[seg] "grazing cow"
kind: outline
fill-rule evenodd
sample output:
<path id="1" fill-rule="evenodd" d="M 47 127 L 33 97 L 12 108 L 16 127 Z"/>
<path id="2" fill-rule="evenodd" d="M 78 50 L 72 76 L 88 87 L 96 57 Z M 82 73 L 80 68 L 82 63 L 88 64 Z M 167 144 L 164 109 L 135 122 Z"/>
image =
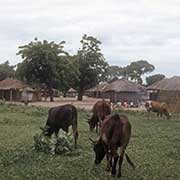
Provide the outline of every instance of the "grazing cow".
<path id="1" fill-rule="evenodd" d="M 89 125 L 90 129 L 90 131 L 93 131 L 94 128 L 96 128 L 96 132 L 98 132 L 98 125 L 99 127 L 101 126 L 101 122 L 105 119 L 105 117 L 111 113 L 111 107 L 109 103 L 104 100 L 100 100 L 102 101 L 97 101 L 93 107 L 92 111 L 93 113 L 92 117 L 88 120 Z"/>
<path id="2" fill-rule="evenodd" d="M 66 104 L 68 105 L 64 105 L 56 107 L 50 108 L 48 117 L 45 128 L 43 128 L 43 134 L 47 136 L 51 137 L 51 136 L 54 132 L 57 137 L 58 135 L 58 133 L 60 129 L 61 129 L 68 133 L 68 129 L 71 124 L 72 126 L 73 133 L 74 137 L 75 145 L 75 148 L 77 144 L 78 132 L 77 125 L 78 127 L 77 116 L 77 111 L 76 107 L 70 104 Z"/>
<path id="3" fill-rule="evenodd" d="M 148 101 L 145 103 L 145 107 L 148 112 L 156 112 L 158 117 L 160 116 L 161 118 L 163 114 L 168 118 L 166 119 L 170 119 L 171 115 L 169 112 L 168 107 L 168 105 L 164 102 L 152 101 Z"/>
<path id="4" fill-rule="evenodd" d="M 121 177 L 122 176 L 121 172 L 121 168 L 123 160 L 124 154 L 126 155 L 126 158 L 129 164 L 134 168 L 136 167 L 134 165 L 128 156 L 125 152 L 127 146 L 129 142 L 131 134 L 131 125 L 128 120 L 127 116 L 115 114 L 116 115 L 110 115 L 106 117 L 102 124 L 102 126 L 99 139 L 96 141 L 91 140 L 93 139 L 89 139 L 94 142 L 95 160 L 95 165 L 100 164 L 106 154 L 107 160 L 107 171 L 111 171 L 111 173 L 114 177 L 116 174 L 116 166 L 119 158 L 119 167 L 117 175 L 117 177 Z M 120 158 L 118 155 L 117 150 L 119 146 L 120 148 Z"/>

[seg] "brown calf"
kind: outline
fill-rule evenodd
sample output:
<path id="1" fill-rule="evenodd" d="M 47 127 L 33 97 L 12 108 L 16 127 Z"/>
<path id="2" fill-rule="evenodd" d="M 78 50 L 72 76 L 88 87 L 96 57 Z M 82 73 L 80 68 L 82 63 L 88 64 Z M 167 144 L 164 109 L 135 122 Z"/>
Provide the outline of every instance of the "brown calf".
<path id="1" fill-rule="evenodd" d="M 91 132 L 94 128 L 96 128 L 96 132 L 98 132 L 98 125 L 99 127 L 101 126 L 101 122 L 105 119 L 105 117 L 111 113 L 111 107 L 109 103 L 104 100 L 100 100 L 102 101 L 97 101 L 93 107 L 92 111 L 93 113 L 92 117 L 88 120 L 89 125 L 90 129 Z"/>
<path id="2" fill-rule="evenodd" d="M 116 115 L 111 115 L 107 116 L 105 120 L 103 121 L 100 135 L 99 139 L 95 142 L 94 141 L 95 160 L 95 164 L 100 164 L 105 155 L 106 155 L 107 159 L 107 170 L 110 171 L 111 169 L 111 173 L 114 177 L 116 174 L 116 166 L 119 158 L 119 168 L 118 170 L 117 177 L 121 177 L 122 176 L 121 172 L 121 168 L 123 160 L 124 154 L 126 155 L 126 158 L 129 164 L 134 168 L 136 167 L 134 165 L 128 156 L 125 152 L 126 149 L 130 139 L 131 133 L 131 125 L 128 120 L 127 116 L 115 114 Z M 117 150 L 119 146 L 120 148 L 120 158 L 118 155 Z"/>
<path id="3" fill-rule="evenodd" d="M 166 119 L 170 119 L 171 115 L 169 112 L 168 107 L 168 105 L 164 102 L 152 101 L 148 101 L 145 103 L 145 107 L 148 112 L 156 112 L 158 117 L 160 116 L 161 118 L 163 114 L 168 118 Z"/>

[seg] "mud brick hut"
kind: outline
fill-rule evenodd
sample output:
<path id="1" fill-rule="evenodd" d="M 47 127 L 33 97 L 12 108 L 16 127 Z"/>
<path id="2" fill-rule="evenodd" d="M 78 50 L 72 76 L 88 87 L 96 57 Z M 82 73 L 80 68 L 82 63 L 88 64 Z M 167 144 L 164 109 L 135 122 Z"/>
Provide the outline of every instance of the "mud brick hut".
<path id="1" fill-rule="evenodd" d="M 71 88 L 67 91 L 66 96 L 69 97 L 75 97 L 79 94 L 78 93 L 75 89 Z"/>
<path id="2" fill-rule="evenodd" d="M 39 101 L 40 99 L 40 93 L 36 90 L 32 88 L 28 85 L 21 81 L 16 79 L 7 78 L 7 79 L 0 81 L 0 99 L 2 99 L 6 101 Z"/>
<path id="3" fill-rule="evenodd" d="M 148 91 L 150 96 L 150 100 L 154 100 L 164 102 L 166 102 L 169 106 L 171 112 L 175 112 L 179 113 L 180 111 L 180 76 L 175 76 L 171 78 L 165 78 L 155 83 L 148 87 L 147 88 Z"/>
<path id="4" fill-rule="evenodd" d="M 85 91 L 85 95 L 86 95 L 90 97 L 101 98 L 106 98 L 106 93 L 103 91 L 104 89 L 108 84 L 109 83 L 103 82 L 99 84 L 92 88 Z"/>
<path id="5" fill-rule="evenodd" d="M 106 93 L 106 97 L 107 97 L 112 101 L 110 102 L 116 103 L 119 101 L 123 103 L 123 102 L 127 102 L 128 103 L 132 102 L 137 105 L 139 105 L 141 102 L 146 100 L 147 98 L 147 93 L 146 88 L 140 85 L 128 80 L 123 78 L 124 79 L 117 79 L 113 81 L 114 82 L 108 84 L 103 90 L 104 93 Z"/>

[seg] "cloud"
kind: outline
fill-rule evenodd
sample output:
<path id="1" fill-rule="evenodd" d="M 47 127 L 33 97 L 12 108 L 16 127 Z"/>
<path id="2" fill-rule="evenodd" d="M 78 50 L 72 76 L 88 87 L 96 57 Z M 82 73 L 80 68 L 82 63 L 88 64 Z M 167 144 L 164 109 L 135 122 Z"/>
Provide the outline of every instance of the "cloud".
<path id="1" fill-rule="evenodd" d="M 37 37 L 41 39 L 53 40 L 57 42 L 64 40 L 66 41 L 66 47 L 71 53 L 75 53 L 80 46 L 79 42 L 83 34 L 93 35 L 102 41 L 102 51 L 109 64 L 125 65 L 133 60 L 146 59 L 157 67 L 156 72 L 164 73 L 168 75 L 174 75 L 174 73 L 180 73 L 176 70 L 179 63 L 180 53 L 179 49 L 180 41 L 180 2 L 177 0 L 157 0 L 132 0 L 128 1 L 120 0 L 113 0 L 109 1 L 99 0 L 90 1 L 80 0 L 72 1 L 74 0 L 33 0 L 29 1 L 19 0 L 8 0 L 1 2 L 0 11 L 1 11 L 0 22 L 1 26 L 0 31 L 0 38 L 1 62 L 8 58 L 12 64 L 14 64 L 20 61 L 20 57 L 16 56 L 18 50 L 18 46 L 25 44 Z M 168 67 L 173 67 L 174 70 Z"/>

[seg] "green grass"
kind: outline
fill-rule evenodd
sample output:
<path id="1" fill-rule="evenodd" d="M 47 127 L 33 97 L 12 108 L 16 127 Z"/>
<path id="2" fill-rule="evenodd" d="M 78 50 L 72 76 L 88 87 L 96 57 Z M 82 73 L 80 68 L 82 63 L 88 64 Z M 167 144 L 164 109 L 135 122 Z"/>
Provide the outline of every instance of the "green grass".
<path id="1" fill-rule="evenodd" d="M 33 150 L 33 136 L 40 132 L 39 126 L 44 126 L 47 118 L 47 109 L 43 108 L 17 106 L 9 105 L 0 105 L 0 180 L 42 180 L 46 179 L 51 180 L 77 180 L 98 180 L 117 179 L 112 177 L 107 173 L 105 172 L 106 160 L 98 167 L 94 167 L 94 155 L 92 147 L 88 137 L 98 138 L 96 133 L 90 133 L 85 119 L 87 112 L 79 109 L 79 138 L 78 143 L 81 150 L 80 153 L 72 155 L 50 155 L 43 153 L 37 152 Z M 126 160 L 124 160 L 122 169 L 123 177 L 120 179 L 131 180 L 180 180 L 180 119 L 178 115 L 174 116 L 170 121 L 165 118 L 157 118 L 152 114 L 149 120 L 146 113 L 136 112 L 122 112 L 128 115 L 133 129 L 131 141 L 127 149 L 128 154 L 136 165 L 136 171 L 132 170 L 129 166 Z"/>

